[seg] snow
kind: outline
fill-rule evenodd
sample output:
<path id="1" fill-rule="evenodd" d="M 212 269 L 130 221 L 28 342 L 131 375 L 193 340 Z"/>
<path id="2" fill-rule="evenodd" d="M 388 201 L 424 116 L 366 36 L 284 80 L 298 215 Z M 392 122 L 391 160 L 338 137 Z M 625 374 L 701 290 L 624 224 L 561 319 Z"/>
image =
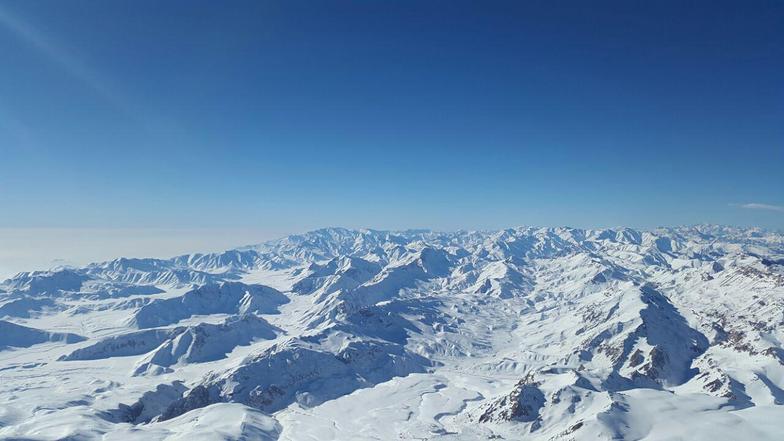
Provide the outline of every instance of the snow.
<path id="1" fill-rule="evenodd" d="M 330 228 L 219 253 L 182 255 L 171 259 L 117 259 L 84 267 L 22 273 L 0 284 L 0 439 L 203 440 L 253 439 L 306 440 L 345 439 L 603 439 L 688 440 L 783 439 L 784 379 L 784 235 L 763 230 L 713 226 L 696 226 L 641 231 L 625 228 L 594 230 L 524 227 L 495 231 L 442 233 L 423 230 L 394 232 Z"/>
<path id="2" fill-rule="evenodd" d="M 76 334 L 66 333 L 49 332 L 20 325 L 5 321 L 0 321 L 0 350 L 11 348 L 26 348 L 40 343 L 53 342 L 75 343 L 84 340 L 85 338 Z"/>

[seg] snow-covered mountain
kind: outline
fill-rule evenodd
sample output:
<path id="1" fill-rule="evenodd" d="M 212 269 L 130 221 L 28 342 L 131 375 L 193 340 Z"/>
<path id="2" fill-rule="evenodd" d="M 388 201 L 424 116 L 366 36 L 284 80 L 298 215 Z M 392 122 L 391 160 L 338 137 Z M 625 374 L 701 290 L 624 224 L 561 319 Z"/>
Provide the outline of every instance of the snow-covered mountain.
<path id="1" fill-rule="evenodd" d="M 784 439 L 784 238 L 782 234 L 758 229 L 698 226 L 639 231 L 631 229 L 516 228 L 499 231 L 450 232 L 325 229 L 221 253 L 188 255 L 167 259 L 118 259 L 85 267 L 23 273 L 0 283 L 0 439 L 51 440 L 215 439 L 342 440 L 378 439 L 687 440 Z"/>

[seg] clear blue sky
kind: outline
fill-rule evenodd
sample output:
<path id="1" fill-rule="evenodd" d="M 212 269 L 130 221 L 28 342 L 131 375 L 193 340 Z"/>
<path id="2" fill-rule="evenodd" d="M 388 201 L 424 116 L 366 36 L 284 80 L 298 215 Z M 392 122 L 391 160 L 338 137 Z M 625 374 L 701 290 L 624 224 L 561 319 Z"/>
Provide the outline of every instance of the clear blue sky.
<path id="1" fill-rule="evenodd" d="M 0 0 L 0 227 L 49 227 L 264 228 L 295 231 L 329 225 L 384 228 L 494 228 L 516 225 L 629 226 L 642 227 L 703 222 L 784 227 L 784 1 L 461 2 L 447 1 L 85 1 Z"/>

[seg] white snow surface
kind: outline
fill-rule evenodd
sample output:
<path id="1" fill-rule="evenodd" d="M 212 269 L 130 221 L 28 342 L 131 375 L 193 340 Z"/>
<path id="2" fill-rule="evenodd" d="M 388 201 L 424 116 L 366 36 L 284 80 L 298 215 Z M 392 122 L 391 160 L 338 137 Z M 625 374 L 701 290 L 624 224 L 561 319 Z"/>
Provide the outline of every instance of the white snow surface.
<path id="1" fill-rule="evenodd" d="M 19 440 L 486 440 L 784 440 L 784 234 L 758 229 L 715 226 L 692 226 L 641 231 L 625 228 L 595 230 L 523 227 L 497 231 L 383 231 L 330 228 L 219 253 L 186 255 L 168 259 L 118 259 L 82 267 L 22 273 L 0 283 L 0 439 Z"/>

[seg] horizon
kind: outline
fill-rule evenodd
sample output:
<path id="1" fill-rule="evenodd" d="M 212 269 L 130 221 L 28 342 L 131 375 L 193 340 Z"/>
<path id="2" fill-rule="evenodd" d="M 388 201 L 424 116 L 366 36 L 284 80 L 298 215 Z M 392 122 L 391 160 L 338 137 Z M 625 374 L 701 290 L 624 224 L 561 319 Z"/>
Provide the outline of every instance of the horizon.
<path id="1" fill-rule="evenodd" d="M 322 225 L 372 226 L 389 230 L 408 227 L 496 229 L 516 224 L 623 225 L 639 227 L 709 223 L 784 229 L 784 56 L 783 2 L 659 2 L 652 4 L 606 1 L 594 4 L 431 2 L 235 2 L 231 4 L 141 1 L 130 4 L 77 0 L 67 9 L 52 1 L 0 2 L 0 47 L 8 61 L 0 73 L 0 228 L 260 229 L 268 233 L 306 231 Z"/>
<path id="2" fill-rule="evenodd" d="M 588 231 L 630 229 L 640 232 L 652 232 L 658 229 L 693 228 L 706 227 L 749 229 L 759 229 L 766 232 L 784 234 L 784 230 L 749 226 L 713 224 L 694 224 L 662 226 L 645 229 L 617 225 L 611 226 L 587 228 L 564 226 L 520 225 L 497 229 L 469 229 L 441 230 L 418 228 L 396 230 L 332 226 L 285 234 L 271 235 L 260 230 L 214 229 L 129 229 L 123 228 L 105 229 L 83 228 L 35 228 L 21 229 L 0 227 L 0 282 L 24 272 L 46 271 L 58 268 L 78 268 L 93 264 L 124 258 L 145 259 L 169 259 L 184 255 L 217 253 L 261 245 L 285 239 L 292 236 L 303 235 L 324 230 L 337 229 L 383 233 L 429 232 L 436 233 L 491 233 L 511 229 L 534 228 L 561 228 Z"/>
<path id="3" fill-rule="evenodd" d="M 0 439 L 388 440 L 397 439 L 687 439 L 700 441 L 783 439 L 784 389 L 784 0 L 541 1 L 497 0 L 285 0 L 0 0 L 0 435 Z"/>

